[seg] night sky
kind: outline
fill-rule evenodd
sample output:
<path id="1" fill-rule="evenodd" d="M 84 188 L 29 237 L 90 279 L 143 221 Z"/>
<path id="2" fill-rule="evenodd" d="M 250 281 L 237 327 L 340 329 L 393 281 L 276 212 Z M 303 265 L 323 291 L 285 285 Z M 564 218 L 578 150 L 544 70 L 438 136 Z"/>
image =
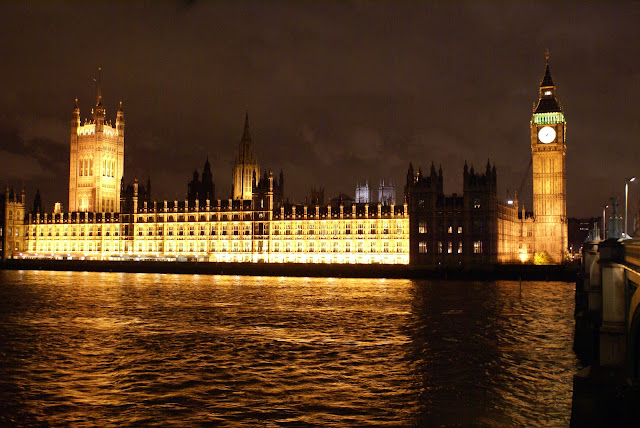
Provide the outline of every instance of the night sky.
<path id="1" fill-rule="evenodd" d="M 462 171 L 465 160 L 483 172 L 488 158 L 497 165 L 499 197 L 518 188 L 531 157 L 529 123 L 545 64 L 544 49 L 551 50 L 551 71 L 567 121 L 567 210 L 569 216 L 598 216 L 608 196 L 624 197 L 624 178 L 639 173 L 640 108 L 640 4 L 512 3 L 328 2 L 274 3 L 270 2 L 86 3 L 38 4 L 0 3 L 0 185 L 25 186 L 29 205 L 38 187 L 49 212 L 57 200 L 68 206 L 69 124 L 75 96 L 79 101 L 83 121 L 95 103 L 95 78 L 101 66 L 107 119 L 113 121 L 119 100 L 125 107 L 125 180 L 152 178 L 153 199 L 183 199 L 194 168 L 201 169 L 207 155 L 211 161 L 217 198 L 229 198 L 234 157 L 242 134 L 245 110 L 249 112 L 251 131 L 260 168 L 285 172 L 285 194 L 292 201 L 303 202 L 311 187 L 324 186 L 326 200 L 341 191 L 354 196 L 356 183 L 370 180 L 376 193 L 379 179 L 393 179 L 400 202 L 409 161 L 427 171 L 432 162 L 443 167 L 445 193 L 462 193 Z M 521 200 L 531 209 L 531 177 L 529 172 Z M 635 212 L 640 186 L 634 183 L 629 190 Z"/>

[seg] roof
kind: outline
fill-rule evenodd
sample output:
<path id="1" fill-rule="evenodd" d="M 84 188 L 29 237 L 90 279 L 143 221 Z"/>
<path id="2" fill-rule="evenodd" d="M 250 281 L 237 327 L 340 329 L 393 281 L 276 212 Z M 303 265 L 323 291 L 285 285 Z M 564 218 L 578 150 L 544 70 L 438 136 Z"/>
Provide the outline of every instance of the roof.
<path id="1" fill-rule="evenodd" d="M 554 96 L 547 98 L 540 98 L 534 113 L 542 113 L 557 112 L 561 112 L 562 110 L 558 102 Z"/>

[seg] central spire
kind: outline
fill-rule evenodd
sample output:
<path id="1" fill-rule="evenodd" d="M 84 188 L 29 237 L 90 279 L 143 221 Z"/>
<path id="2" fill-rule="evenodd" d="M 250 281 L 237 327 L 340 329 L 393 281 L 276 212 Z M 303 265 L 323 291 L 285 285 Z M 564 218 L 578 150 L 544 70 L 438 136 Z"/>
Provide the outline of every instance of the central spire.
<path id="1" fill-rule="evenodd" d="M 249 124 L 248 111 L 245 111 L 245 121 L 243 133 L 240 144 L 239 162 L 249 162 L 253 159 L 252 148 L 252 142 L 250 132 Z"/>
<path id="2" fill-rule="evenodd" d="M 242 137 L 240 141 L 238 156 L 234 167 L 233 176 L 233 199 L 249 200 L 252 198 L 254 177 L 259 177 L 259 168 L 256 160 L 253 154 L 253 146 L 249 126 L 248 110 L 246 111 L 244 129 Z"/>

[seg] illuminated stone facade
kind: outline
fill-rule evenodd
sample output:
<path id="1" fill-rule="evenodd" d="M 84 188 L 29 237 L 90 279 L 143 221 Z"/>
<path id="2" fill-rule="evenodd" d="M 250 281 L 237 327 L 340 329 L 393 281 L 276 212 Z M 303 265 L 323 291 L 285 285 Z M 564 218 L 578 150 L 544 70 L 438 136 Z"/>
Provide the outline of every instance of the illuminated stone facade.
<path id="1" fill-rule="evenodd" d="M 0 199 L 0 260 L 4 260 L 25 250 L 25 195 L 23 190 L 19 195 L 14 190 L 7 187 L 4 194 Z"/>
<path id="2" fill-rule="evenodd" d="M 24 242 L 12 252 L 13 257 L 96 260 L 132 260 L 295 263 L 409 264 L 409 220 L 406 206 L 390 206 L 359 204 L 299 205 L 284 203 L 283 192 L 284 180 L 282 172 L 275 178 L 271 172 L 260 177 L 250 138 L 247 118 L 233 177 L 234 181 L 233 198 L 226 200 L 203 199 L 202 182 L 193 179 L 189 186 L 188 198 L 183 201 L 165 201 L 159 205 L 149 199 L 149 181 L 146 190 L 136 181 L 123 192 L 117 211 L 78 210 L 68 213 L 43 214 L 33 211 L 22 224 L 23 231 L 20 235 Z M 210 181 L 210 167 L 207 161 L 203 174 L 206 184 Z M 18 218 L 24 219 L 24 204 Z"/>
<path id="3" fill-rule="evenodd" d="M 124 165 L 124 114 L 121 102 L 117 112 L 115 126 L 105 120 L 106 113 L 103 105 L 99 78 L 96 104 L 92 111 L 92 117 L 81 125 L 80 112 L 77 98 L 71 121 L 70 151 L 69 192 L 69 212 L 118 212 L 120 207 L 120 189 Z"/>
<path id="4" fill-rule="evenodd" d="M 531 140 L 533 179 L 533 217 L 535 221 L 535 252 L 539 253 L 546 252 L 558 264 L 566 258 L 568 247 L 568 229 L 566 209 L 566 122 L 560 105 L 556 97 L 556 88 L 552 80 L 549 69 L 549 57 L 547 51 L 547 60 L 545 73 L 540 85 L 538 103 L 533 113 L 530 126 L 531 130 Z"/>
<path id="5" fill-rule="evenodd" d="M 371 205 L 369 185 L 356 194 L 356 200 L 341 194 L 324 205 L 324 190 L 312 191 L 311 204 L 292 204 L 285 202 L 283 173 L 276 177 L 270 172 L 260 175 L 249 130 L 248 114 L 233 171 L 233 190 L 229 200 L 213 200 L 214 188 L 209 161 L 205 163 L 201 181 L 196 171 L 188 187 L 187 198 L 183 201 L 151 202 L 149 180 L 145 188 L 136 181 L 125 189 L 121 184 L 124 144 L 124 115 L 120 107 L 114 128 L 105 123 L 100 90 L 91 121 L 81 126 L 77 104 L 71 122 L 71 160 L 68 213 L 44 214 L 36 208 L 25 217 L 24 197 L 6 192 L 2 207 L 2 257 L 94 259 L 99 260 L 192 260 L 216 262 L 315 263 L 450 265 L 531 262 L 535 253 L 547 252 L 555 263 L 561 262 L 567 249 L 565 143 L 565 120 L 556 98 L 547 60 L 547 67 L 541 84 L 539 101 L 531 120 L 531 137 L 534 209 L 531 215 L 519 210 L 518 200 L 498 200 L 496 168 L 488 163 L 482 174 L 464 165 L 462 195 L 444 195 L 442 172 L 432 165 L 429 176 L 408 167 L 404 204 L 394 205 L 395 191 L 379 192 L 379 204 Z"/>
<path id="6" fill-rule="evenodd" d="M 192 260 L 218 262 L 314 263 L 409 264 L 409 222 L 405 207 L 384 207 L 377 205 L 369 212 L 369 205 L 354 205 L 347 207 L 282 205 L 279 210 L 271 210 L 272 191 L 266 194 L 267 202 L 262 209 L 254 208 L 263 202 L 257 199 L 247 201 L 229 200 L 191 206 L 188 201 L 149 205 L 145 203 L 133 213 L 87 213 L 83 212 L 29 216 L 25 246 L 20 257 L 33 257 L 104 260 Z"/>

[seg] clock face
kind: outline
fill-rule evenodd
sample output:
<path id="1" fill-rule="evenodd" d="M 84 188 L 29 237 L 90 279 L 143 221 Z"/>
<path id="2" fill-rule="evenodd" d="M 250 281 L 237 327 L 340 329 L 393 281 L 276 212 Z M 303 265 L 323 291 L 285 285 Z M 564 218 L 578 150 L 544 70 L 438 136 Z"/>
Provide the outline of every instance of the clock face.
<path id="1" fill-rule="evenodd" d="M 555 140 L 556 134 L 555 130 L 552 127 L 546 126 L 539 130 L 538 136 L 540 141 L 545 144 L 551 143 Z"/>

